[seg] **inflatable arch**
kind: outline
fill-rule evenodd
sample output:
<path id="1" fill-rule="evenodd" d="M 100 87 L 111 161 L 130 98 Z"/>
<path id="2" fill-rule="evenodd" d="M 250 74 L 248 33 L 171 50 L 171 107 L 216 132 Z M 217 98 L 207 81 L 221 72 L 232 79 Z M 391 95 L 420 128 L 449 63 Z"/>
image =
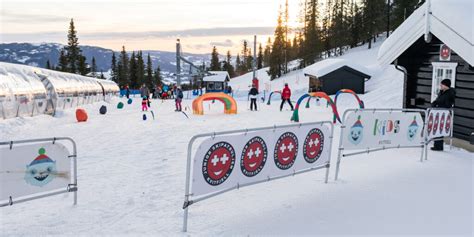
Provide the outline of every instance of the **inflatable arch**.
<path id="1" fill-rule="evenodd" d="M 271 99 L 273 94 L 276 93 L 281 95 L 281 91 L 274 91 L 270 93 L 269 96 L 267 103 L 267 105 L 270 105 L 271 103 Z"/>
<path id="2" fill-rule="evenodd" d="M 192 104 L 193 110 L 193 114 L 201 115 L 205 114 L 203 112 L 203 102 L 205 101 L 212 100 L 216 100 L 221 101 L 224 105 L 224 113 L 227 114 L 237 114 L 237 104 L 235 100 L 230 96 L 224 93 L 220 92 L 217 92 L 213 93 L 207 93 L 200 96 L 194 100 Z"/>
<path id="3" fill-rule="evenodd" d="M 322 92 L 315 92 L 311 93 L 305 94 L 299 98 L 297 102 L 292 116 L 291 121 L 299 122 L 299 109 L 300 105 L 306 98 L 311 97 L 318 98 L 322 98 L 326 99 L 331 106 L 334 115 L 333 120 L 334 123 L 336 123 L 336 120 L 340 122 L 341 122 L 335 103 L 333 101 L 326 93 Z"/>
<path id="4" fill-rule="evenodd" d="M 362 100 L 360 100 L 360 99 L 355 92 L 349 89 L 342 89 L 338 91 L 335 96 L 334 102 L 336 105 L 337 107 L 337 99 L 340 94 L 346 93 L 351 94 L 355 97 L 358 102 L 359 106 L 360 109 L 364 109 L 364 104 Z"/>

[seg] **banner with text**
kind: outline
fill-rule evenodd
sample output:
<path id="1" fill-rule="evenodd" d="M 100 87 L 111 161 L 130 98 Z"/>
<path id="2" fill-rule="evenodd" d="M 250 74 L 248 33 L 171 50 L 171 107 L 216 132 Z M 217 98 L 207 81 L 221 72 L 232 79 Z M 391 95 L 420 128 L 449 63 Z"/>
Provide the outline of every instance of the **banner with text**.
<path id="1" fill-rule="evenodd" d="M 341 134 L 343 148 L 351 150 L 366 149 L 400 146 L 413 146 L 422 145 L 423 120 L 420 112 L 412 112 L 365 110 L 349 111 L 344 121 L 345 128 Z"/>
<path id="2" fill-rule="evenodd" d="M 68 149 L 60 143 L 43 142 L 37 143 L 20 145 L 16 145 L 12 147 L 6 146 L 0 147 L 0 201 L 7 200 L 11 198 L 17 198 L 38 193 L 47 192 L 60 189 L 66 190 L 71 180 L 71 166 Z"/>
<path id="3" fill-rule="evenodd" d="M 428 140 L 439 137 L 447 137 L 451 136 L 452 132 L 451 130 L 452 128 L 453 121 L 452 110 L 446 109 L 430 109 L 428 113 L 428 117 L 427 134 Z"/>
<path id="4" fill-rule="evenodd" d="M 292 174 L 299 171 L 326 166 L 330 161 L 331 129 L 330 122 L 315 124 L 302 124 L 289 127 L 276 128 L 242 133 L 218 136 L 206 138 L 199 146 L 193 158 L 192 185 L 191 192 L 194 197 L 234 188 L 244 185 Z"/>

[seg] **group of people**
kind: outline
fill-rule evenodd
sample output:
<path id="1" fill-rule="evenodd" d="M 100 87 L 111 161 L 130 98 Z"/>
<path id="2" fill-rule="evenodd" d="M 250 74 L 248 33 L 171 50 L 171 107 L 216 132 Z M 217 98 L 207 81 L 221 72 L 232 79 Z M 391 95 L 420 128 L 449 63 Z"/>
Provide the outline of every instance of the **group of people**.
<path id="1" fill-rule="evenodd" d="M 293 103 L 292 105 L 291 98 L 291 90 L 289 87 L 288 83 L 285 83 L 283 89 L 281 93 L 281 99 L 280 110 L 281 112 L 283 108 L 285 103 L 288 103 L 292 111 L 294 110 Z M 250 101 L 250 110 L 253 111 L 257 111 L 257 97 L 259 93 L 258 90 L 255 85 L 252 85 L 252 86 L 248 94 Z"/>

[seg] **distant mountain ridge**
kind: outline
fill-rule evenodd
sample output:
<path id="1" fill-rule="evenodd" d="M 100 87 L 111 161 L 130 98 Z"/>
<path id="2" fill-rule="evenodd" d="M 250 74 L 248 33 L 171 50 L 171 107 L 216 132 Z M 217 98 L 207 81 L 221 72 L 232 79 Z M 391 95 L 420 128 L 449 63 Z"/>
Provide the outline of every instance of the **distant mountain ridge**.
<path id="1" fill-rule="evenodd" d="M 41 43 L 37 44 L 31 43 L 2 43 L 0 46 L 0 61 L 34 66 L 44 68 L 46 67 L 47 60 L 50 60 L 51 65 L 57 65 L 60 51 L 64 46 L 63 44 L 55 43 Z M 173 73 L 174 75 L 176 68 L 176 56 L 175 52 L 171 52 L 154 50 L 142 50 L 145 63 L 148 52 L 151 57 L 154 70 L 159 64 L 160 66 L 164 77 L 170 80 Z M 111 61 L 113 50 L 100 47 L 84 45 L 80 47 L 84 56 L 87 58 L 87 63 L 91 64 L 92 57 L 95 57 L 98 71 L 108 71 L 111 67 Z M 194 54 L 184 53 L 184 56 L 189 60 L 197 65 L 201 65 L 203 61 L 210 61 L 210 54 Z M 120 52 L 115 51 L 117 58 Z"/>

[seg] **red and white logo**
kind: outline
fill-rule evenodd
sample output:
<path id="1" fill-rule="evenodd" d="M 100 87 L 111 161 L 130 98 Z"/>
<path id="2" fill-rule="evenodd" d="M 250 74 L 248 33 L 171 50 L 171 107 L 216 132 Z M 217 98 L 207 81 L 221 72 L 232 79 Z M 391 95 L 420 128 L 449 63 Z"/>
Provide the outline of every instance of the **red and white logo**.
<path id="1" fill-rule="evenodd" d="M 324 148 L 324 135 L 320 129 L 314 128 L 308 134 L 305 139 L 304 145 L 303 148 L 303 155 L 305 160 L 309 163 L 313 163 L 319 159 L 321 155 Z"/>
<path id="2" fill-rule="evenodd" d="M 241 169 L 243 174 L 248 177 L 252 177 L 256 175 L 262 171 L 266 162 L 268 154 L 267 149 L 266 143 L 262 138 L 257 136 L 258 137 L 254 137 L 247 142 L 242 151 L 242 154 L 240 162 Z"/>
<path id="3" fill-rule="evenodd" d="M 433 135 L 436 135 L 438 129 L 439 123 L 439 117 L 440 119 L 439 114 L 440 113 L 436 113 L 434 121 L 433 130 Z"/>
<path id="4" fill-rule="evenodd" d="M 233 146 L 226 142 L 219 142 L 215 144 L 207 151 L 203 160 L 202 169 L 203 176 L 207 183 L 211 185 L 216 186 L 222 184 L 230 175 L 234 167 L 235 161 L 235 152 Z"/>
<path id="5" fill-rule="evenodd" d="M 440 131 L 440 134 L 442 134 L 445 127 L 445 114 L 444 112 L 441 116 L 439 128 L 440 129 L 439 133 Z"/>
<path id="6" fill-rule="evenodd" d="M 450 133 L 451 125 L 451 113 L 448 113 L 445 124 L 445 131 L 448 133 Z"/>
<path id="7" fill-rule="evenodd" d="M 434 114 L 430 113 L 428 121 L 428 135 L 430 135 L 433 129 L 433 115 Z"/>
<path id="8" fill-rule="evenodd" d="M 451 50 L 447 45 L 443 44 L 440 47 L 440 60 L 443 61 L 449 61 L 450 59 L 451 54 Z"/>
<path id="9" fill-rule="evenodd" d="M 298 151 L 298 140 L 295 134 L 291 132 L 284 132 L 279 138 L 275 146 L 274 153 L 274 159 L 276 166 L 280 169 L 284 170 L 288 169 L 293 166 L 294 162 L 295 162 Z"/>

